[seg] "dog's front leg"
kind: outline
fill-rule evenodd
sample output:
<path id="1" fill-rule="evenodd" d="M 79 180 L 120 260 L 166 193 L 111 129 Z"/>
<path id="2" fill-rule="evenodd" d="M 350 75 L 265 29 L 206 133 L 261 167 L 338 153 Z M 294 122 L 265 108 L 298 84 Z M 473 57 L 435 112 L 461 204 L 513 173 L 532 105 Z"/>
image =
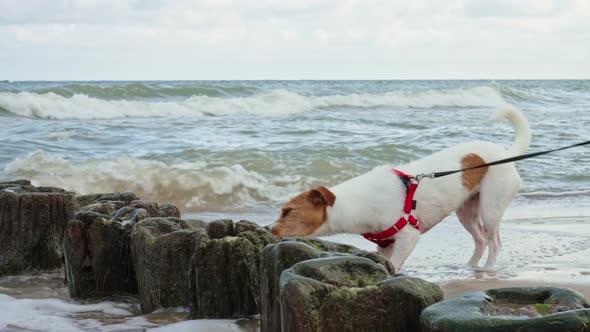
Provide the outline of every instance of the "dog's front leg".
<path id="1" fill-rule="evenodd" d="M 377 246 L 377 252 L 384 256 L 389 260 L 391 260 L 394 248 L 394 244 L 392 244 L 384 248 L 380 246 Z"/>
<path id="2" fill-rule="evenodd" d="M 395 268 L 395 272 L 398 273 L 401 269 L 402 265 L 413 250 L 418 240 L 420 235 L 420 231 L 412 227 L 403 227 L 403 229 L 395 235 L 395 242 L 391 245 L 385 248 L 378 247 L 378 252 L 390 259 Z"/>

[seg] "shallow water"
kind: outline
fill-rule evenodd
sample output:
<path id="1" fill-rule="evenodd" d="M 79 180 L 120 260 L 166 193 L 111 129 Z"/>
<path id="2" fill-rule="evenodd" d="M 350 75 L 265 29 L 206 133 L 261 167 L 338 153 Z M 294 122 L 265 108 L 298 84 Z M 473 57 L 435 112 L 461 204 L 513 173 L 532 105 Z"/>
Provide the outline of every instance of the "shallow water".
<path id="1" fill-rule="evenodd" d="M 242 320 L 203 320 L 186 322 L 188 315 L 187 308 L 176 308 L 161 310 L 145 315 L 141 315 L 137 297 L 116 296 L 107 299 L 71 300 L 64 284 L 64 274 L 62 269 L 0 278 L 0 332 L 25 331 L 48 331 L 63 332 L 86 331 L 179 331 L 187 330 L 194 331 L 229 331 L 252 332 L 257 331 L 259 323 L 258 319 Z"/>

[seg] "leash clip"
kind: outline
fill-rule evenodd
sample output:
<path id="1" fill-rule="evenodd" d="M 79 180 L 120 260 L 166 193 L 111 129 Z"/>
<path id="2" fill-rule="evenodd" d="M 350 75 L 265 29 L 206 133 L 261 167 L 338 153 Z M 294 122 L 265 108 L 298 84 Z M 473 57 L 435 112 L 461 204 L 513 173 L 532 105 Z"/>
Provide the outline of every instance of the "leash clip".
<path id="1" fill-rule="evenodd" d="M 418 183 L 423 179 L 426 178 L 430 179 L 434 179 L 435 177 L 435 173 L 426 174 L 422 173 L 420 174 L 419 174 L 414 177 L 414 181 Z"/>

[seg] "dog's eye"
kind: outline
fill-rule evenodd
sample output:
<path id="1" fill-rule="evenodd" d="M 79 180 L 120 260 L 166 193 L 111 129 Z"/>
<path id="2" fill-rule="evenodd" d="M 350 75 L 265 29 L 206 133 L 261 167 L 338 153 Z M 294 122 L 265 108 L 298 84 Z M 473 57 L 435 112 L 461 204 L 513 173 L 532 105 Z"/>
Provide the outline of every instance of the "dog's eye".
<path id="1" fill-rule="evenodd" d="M 292 208 L 287 208 L 283 209 L 281 216 L 281 218 L 287 217 L 286 216 L 290 213 L 288 212 L 292 211 Z"/>

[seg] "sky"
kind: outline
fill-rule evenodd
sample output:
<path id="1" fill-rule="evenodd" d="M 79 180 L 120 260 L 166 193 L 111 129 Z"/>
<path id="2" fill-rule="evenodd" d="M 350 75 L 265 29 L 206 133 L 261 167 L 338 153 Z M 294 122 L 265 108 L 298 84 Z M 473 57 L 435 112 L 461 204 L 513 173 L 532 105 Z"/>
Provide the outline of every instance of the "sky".
<path id="1" fill-rule="evenodd" d="M 0 80 L 194 80 L 303 79 L 590 79 L 590 0 L 263 0 L 7 0 L 0 0 Z"/>

